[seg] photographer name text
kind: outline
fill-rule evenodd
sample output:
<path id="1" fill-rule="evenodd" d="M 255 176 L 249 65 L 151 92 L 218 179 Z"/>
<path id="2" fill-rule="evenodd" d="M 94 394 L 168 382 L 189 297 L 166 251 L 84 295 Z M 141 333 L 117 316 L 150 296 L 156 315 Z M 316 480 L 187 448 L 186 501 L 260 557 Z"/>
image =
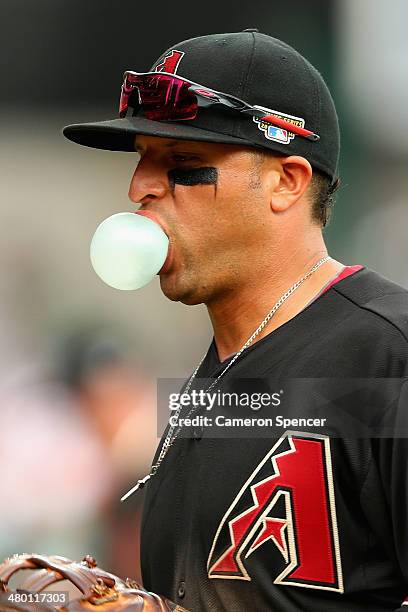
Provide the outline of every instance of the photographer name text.
<path id="1" fill-rule="evenodd" d="M 280 428 L 301 427 L 325 427 L 327 418 L 288 418 L 282 415 L 278 415 L 274 418 L 270 417 L 261 418 L 257 417 L 231 418 L 224 415 L 219 415 L 213 418 L 205 415 L 197 415 L 193 417 L 182 418 L 175 414 L 169 417 L 169 422 L 170 426 L 187 427 L 225 427 L 229 428 L 234 427 L 276 427 Z"/>

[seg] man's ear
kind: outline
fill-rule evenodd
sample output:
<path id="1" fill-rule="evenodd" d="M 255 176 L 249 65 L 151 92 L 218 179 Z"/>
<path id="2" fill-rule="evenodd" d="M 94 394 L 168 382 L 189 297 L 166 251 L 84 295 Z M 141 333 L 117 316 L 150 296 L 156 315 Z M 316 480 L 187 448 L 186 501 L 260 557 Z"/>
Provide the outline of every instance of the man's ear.
<path id="1" fill-rule="evenodd" d="M 286 211 L 300 200 L 307 190 L 312 177 L 312 168 L 309 162 L 304 158 L 300 156 L 290 156 L 286 157 L 280 157 L 275 160 L 279 163 L 275 164 L 274 180 L 271 183 L 270 205 L 272 210 L 277 213 Z"/>

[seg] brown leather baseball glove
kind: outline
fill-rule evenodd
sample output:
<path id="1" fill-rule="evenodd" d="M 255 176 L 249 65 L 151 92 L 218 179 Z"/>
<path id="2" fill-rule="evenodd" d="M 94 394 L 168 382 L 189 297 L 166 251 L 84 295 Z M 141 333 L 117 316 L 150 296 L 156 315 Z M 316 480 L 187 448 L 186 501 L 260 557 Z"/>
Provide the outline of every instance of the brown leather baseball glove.
<path id="1" fill-rule="evenodd" d="M 123 580 L 97 567 L 97 563 L 91 556 L 87 556 L 80 562 L 75 562 L 60 556 L 45 556 L 34 554 L 20 554 L 7 559 L 0 565 L 0 612 L 7 612 L 17 610 L 27 612 L 82 612 L 86 610 L 93 610 L 97 612 L 188 612 L 183 608 L 162 597 L 144 590 L 139 584 L 129 579 Z M 44 589 L 50 585 L 67 579 L 84 595 L 60 606 L 41 599 L 35 593 L 44 593 Z M 31 574 L 18 590 L 9 590 L 8 583 L 11 576 L 21 569 L 37 570 Z"/>

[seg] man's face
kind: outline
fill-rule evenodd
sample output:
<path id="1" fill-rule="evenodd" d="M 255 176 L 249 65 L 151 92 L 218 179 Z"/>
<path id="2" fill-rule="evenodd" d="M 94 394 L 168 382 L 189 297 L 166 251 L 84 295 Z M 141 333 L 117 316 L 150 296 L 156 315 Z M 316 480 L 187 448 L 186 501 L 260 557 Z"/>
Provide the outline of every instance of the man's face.
<path id="1" fill-rule="evenodd" d="M 152 215 L 164 228 L 170 239 L 169 265 L 160 275 L 161 290 L 170 299 L 188 304 L 209 303 L 221 296 L 238 288 L 247 279 L 248 275 L 259 262 L 259 255 L 267 238 L 267 221 L 270 216 L 269 202 L 262 179 L 261 163 L 249 147 L 167 139 L 140 135 L 136 140 L 136 148 L 141 157 L 130 183 L 129 196 L 133 202 L 142 204 L 140 210 Z"/>

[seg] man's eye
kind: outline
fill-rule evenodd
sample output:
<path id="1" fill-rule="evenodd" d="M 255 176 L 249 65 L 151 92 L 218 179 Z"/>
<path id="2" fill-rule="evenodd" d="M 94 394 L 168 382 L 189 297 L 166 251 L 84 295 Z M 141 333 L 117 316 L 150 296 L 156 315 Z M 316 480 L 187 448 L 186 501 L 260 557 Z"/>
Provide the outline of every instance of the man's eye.
<path id="1" fill-rule="evenodd" d="M 173 161 L 178 163 L 194 161 L 200 159 L 196 156 L 187 154 L 174 154 L 173 157 Z"/>

